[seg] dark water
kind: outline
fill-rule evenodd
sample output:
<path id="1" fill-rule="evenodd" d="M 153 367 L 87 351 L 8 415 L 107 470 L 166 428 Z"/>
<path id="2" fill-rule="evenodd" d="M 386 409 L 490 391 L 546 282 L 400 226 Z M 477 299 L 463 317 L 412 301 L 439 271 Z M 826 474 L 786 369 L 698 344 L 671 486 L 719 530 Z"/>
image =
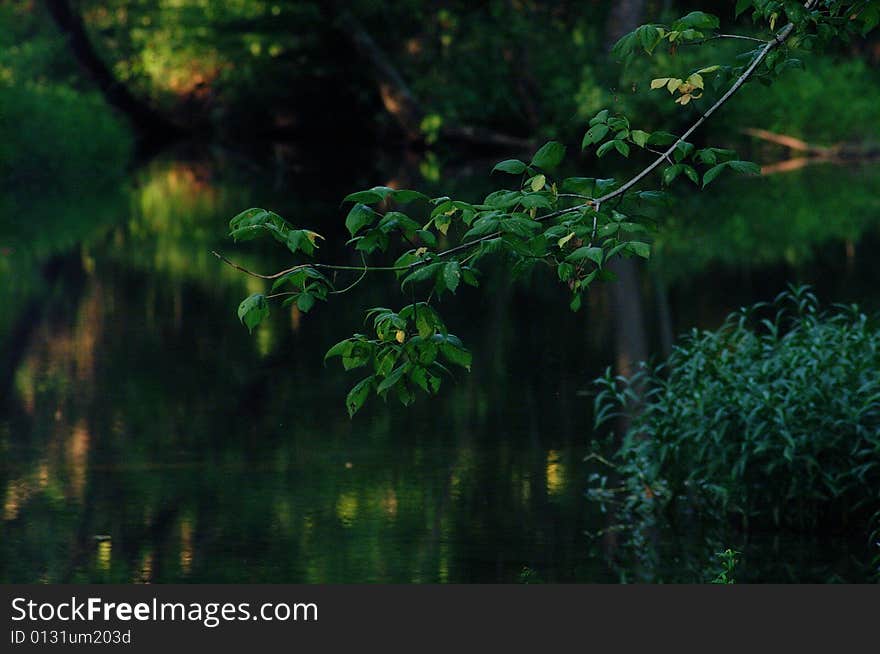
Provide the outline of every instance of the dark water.
<path id="1" fill-rule="evenodd" d="M 322 256 L 337 261 L 343 256 L 339 200 L 348 190 L 383 183 L 431 187 L 438 161 L 414 159 L 398 169 L 366 155 L 340 174 L 281 149 L 256 162 L 224 151 L 177 152 L 160 157 L 118 182 L 63 197 L 18 194 L 3 200 L 0 233 L 0 500 L 0 579 L 4 582 L 433 582 L 616 581 L 602 546 L 583 534 L 605 520 L 584 498 L 587 472 L 582 461 L 592 439 L 590 383 L 623 347 L 604 291 L 595 292 L 582 312 L 571 314 L 564 291 L 541 273 L 510 286 L 503 273 L 442 306 L 447 323 L 474 351 L 474 371 L 409 409 L 374 401 L 352 421 L 344 411 L 344 392 L 360 378 L 321 364 L 324 350 L 360 327 L 364 309 L 401 299 L 392 280 L 369 285 L 307 315 L 279 309 L 251 337 L 234 316 L 237 303 L 264 285 L 221 264 L 209 251 L 219 248 L 244 265 L 267 272 L 284 265 L 283 252 L 257 245 L 234 248 L 224 240 L 225 223 L 245 206 L 264 206 L 329 237 Z M 722 183 L 713 209 L 705 199 L 675 210 L 659 237 L 659 254 L 638 288 L 651 350 L 662 350 L 665 332 L 719 324 L 726 312 L 748 302 L 768 299 L 794 280 L 812 282 L 825 301 L 858 301 L 871 310 L 880 304 L 876 248 L 880 240 L 880 176 L 874 168 L 816 168 L 763 180 Z M 852 555 L 840 542 L 807 539 L 765 543 L 744 574 L 765 580 L 849 578 Z M 486 163 L 443 168 L 462 196 L 475 198 L 486 189 Z"/>

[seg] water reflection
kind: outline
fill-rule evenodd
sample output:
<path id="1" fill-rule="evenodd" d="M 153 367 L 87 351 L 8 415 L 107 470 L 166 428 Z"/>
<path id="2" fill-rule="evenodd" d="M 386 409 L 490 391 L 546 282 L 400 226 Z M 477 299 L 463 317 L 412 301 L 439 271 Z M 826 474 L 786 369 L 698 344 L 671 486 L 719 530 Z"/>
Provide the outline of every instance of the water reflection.
<path id="1" fill-rule="evenodd" d="M 580 314 L 569 313 L 564 292 L 539 274 L 517 286 L 491 282 L 445 310 L 445 316 L 475 351 L 474 372 L 443 391 L 439 401 L 406 410 L 377 403 L 350 422 L 341 403 L 351 378 L 321 363 L 323 349 L 360 325 L 363 310 L 391 297 L 393 283 L 365 288 L 345 301 L 304 315 L 281 310 L 251 338 L 233 315 L 239 299 L 263 287 L 217 262 L 209 252 L 222 247 L 225 222 L 242 207 L 265 204 L 290 217 L 303 216 L 332 239 L 338 235 L 338 199 L 353 187 L 370 185 L 356 171 L 320 185 L 308 170 L 281 181 L 217 151 L 209 156 L 166 157 L 149 164 L 118 189 L 103 194 L 105 207 L 55 202 L 38 214 L 47 228 L 23 232 L 5 226 L 0 245 L 15 248 L 17 258 L 4 274 L 3 347 L 9 365 L 0 420 L 2 515 L 0 534 L 0 578 L 5 582 L 208 582 L 434 582 L 519 581 L 525 570 L 544 581 L 613 581 L 616 577 L 584 531 L 602 517 L 583 500 L 586 473 L 582 460 L 592 433 L 588 381 L 613 361 L 613 330 L 608 298 L 597 292 Z M 875 302 L 876 267 L 865 246 L 856 245 L 850 267 L 821 253 L 846 242 L 873 243 L 880 209 L 863 198 L 844 232 L 827 227 L 828 220 L 797 219 L 801 258 L 790 259 L 782 233 L 755 263 L 744 254 L 730 261 L 729 234 L 742 234 L 735 215 L 717 227 L 689 223 L 686 232 L 719 253 L 695 256 L 679 242 L 663 236 L 661 260 L 649 274 L 663 277 L 675 331 L 717 320 L 733 301 L 746 302 L 796 277 L 820 282 L 826 298 Z M 280 253 L 255 246 L 238 250 L 235 257 L 250 268 L 271 269 Z M 762 207 L 734 181 L 728 194 L 757 215 L 771 215 L 772 204 Z M 476 196 L 485 177 L 481 167 L 476 176 L 457 176 L 463 191 Z M 643 277 L 645 316 L 659 315 L 657 296 Z M 765 566 L 752 574 L 784 579 L 787 573 Z M 742 290 L 742 274 L 760 275 L 761 283 Z M 418 181 L 417 163 L 394 175 Z M 836 215 L 847 215 L 846 198 L 837 197 Z M 733 297 L 717 297 L 727 285 L 740 288 Z M 647 325 L 647 340 L 657 343 L 659 330 Z M 327 258 L 343 256 L 329 244 Z M 811 168 L 798 183 L 810 185 Z"/>

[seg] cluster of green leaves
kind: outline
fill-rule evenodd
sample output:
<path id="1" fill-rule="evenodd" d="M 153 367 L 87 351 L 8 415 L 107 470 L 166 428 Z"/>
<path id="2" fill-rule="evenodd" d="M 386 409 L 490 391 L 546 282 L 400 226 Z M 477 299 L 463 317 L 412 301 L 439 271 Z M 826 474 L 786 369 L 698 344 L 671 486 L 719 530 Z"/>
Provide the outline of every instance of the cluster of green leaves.
<path id="1" fill-rule="evenodd" d="M 726 169 L 745 174 L 756 175 L 760 173 L 760 167 L 751 162 L 738 160 L 733 150 L 710 147 L 696 149 L 692 143 L 682 140 L 674 134 L 663 131 L 648 132 L 641 130 L 632 130 L 626 116 L 610 116 L 608 110 L 601 110 L 591 121 L 582 143 L 584 149 L 597 144 L 596 154 L 599 158 L 613 149 L 627 158 L 631 151 L 630 144 L 658 154 L 652 147 L 672 147 L 669 156 L 665 157 L 669 165 L 663 167 L 661 174 L 662 185 L 669 186 L 681 175 L 691 180 L 695 185 L 705 187 Z M 661 78 L 665 82 L 678 84 L 682 80 Z M 698 169 L 698 165 L 703 167 L 702 175 Z"/>
<path id="2" fill-rule="evenodd" d="M 880 23 L 880 3 L 875 0 L 821 0 L 808 7 L 806 3 L 795 0 L 737 0 L 735 7 L 736 17 L 750 11 L 754 21 L 767 21 L 771 29 L 786 22 L 794 23 L 802 33 L 810 24 L 816 28 L 814 34 L 805 34 L 799 43 L 806 49 L 811 49 L 816 42 L 825 43 L 834 39 L 848 40 L 856 34 L 865 35 Z"/>
<path id="3" fill-rule="evenodd" d="M 614 46 L 612 50 L 613 54 L 620 57 L 626 57 L 632 54 L 637 50 L 642 50 L 651 55 L 657 47 L 667 43 L 671 46 L 701 42 L 714 35 L 720 24 L 718 17 L 701 11 L 694 11 L 668 25 L 658 24 L 646 24 L 623 36 Z"/>
<path id="4" fill-rule="evenodd" d="M 653 55 L 661 45 L 668 47 L 672 54 L 682 45 L 696 45 L 716 39 L 749 39 L 756 43 L 754 48 L 739 55 L 736 62 L 723 62 L 698 68 L 682 74 L 672 74 L 655 78 L 650 85 L 652 89 L 666 88 L 671 95 L 677 95 L 675 102 L 683 106 L 701 98 L 705 89 L 705 75 L 712 74 L 713 89 L 718 91 L 727 87 L 731 80 L 737 78 L 769 43 L 774 45 L 751 78 L 768 85 L 789 68 L 803 68 L 802 60 L 791 55 L 796 50 L 808 51 L 827 46 L 833 40 L 847 41 L 858 32 L 865 33 L 876 26 L 880 15 L 880 4 L 875 0 L 868 2 L 818 2 L 806 3 L 794 1 L 740 0 L 736 6 L 736 16 L 750 12 L 754 21 L 768 31 L 765 40 L 719 33 L 720 20 L 715 16 L 696 10 L 669 25 L 655 24 L 644 25 L 621 38 L 613 48 L 614 55 L 627 59 L 639 53 Z M 791 32 L 783 42 L 774 43 L 781 27 L 791 24 Z"/>
<path id="5" fill-rule="evenodd" d="M 231 219 L 229 225 L 230 231 L 229 236 L 236 242 L 251 240 L 266 235 L 270 235 L 278 241 L 282 243 L 294 254 L 301 252 L 309 256 L 313 255 L 317 246 L 317 239 L 324 239 L 321 235 L 309 230 L 297 229 L 292 228 L 282 217 L 273 212 L 258 208 L 251 208 L 240 213 Z"/>
<path id="6" fill-rule="evenodd" d="M 301 264 L 276 277 L 270 291 L 274 294 L 267 296 L 261 293 L 251 295 L 240 303 L 237 314 L 241 322 L 251 331 L 270 315 L 268 298 L 284 296 L 283 307 L 295 303 L 301 311 L 308 312 L 317 300 L 326 301 L 328 294 L 334 290 L 331 281 L 315 267 Z M 293 254 L 314 255 L 321 235 L 307 229 L 295 229 L 276 213 L 258 208 L 250 208 L 233 217 L 229 223 L 230 237 L 237 242 L 250 240 L 269 235 L 282 244 Z"/>
<path id="7" fill-rule="evenodd" d="M 724 551 L 715 553 L 720 565 L 720 569 L 715 576 L 711 583 L 716 584 L 732 584 L 736 583 L 734 576 L 735 569 L 739 562 L 738 556 L 740 553 L 727 547 Z"/>
<path id="8" fill-rule="evenodd" d="M 344 222 L 352 238 L 348 242 L 361 257 L 363 265 L 301 264 L 274 276 L 273 295 L 254 294 L 239 307 L 239 318 L 251 329 L 268 316 L 268 300 L 282 295 L 305 311 L 337 290 L 319 270 L 361 272 L 360 280 L 370 271 L 393 271 L 412 301 L 413 315 L 377 310 L 377 341 L 356 335 L 331 349 L 351 363 L 350 353 L 357 350 L 359 366 L 373 362 L 375 373 L 357 385 L 346 404 L 353 415 L 373 389 L 383 397 L 394 388 L 405 405 L 411 402 L 414 387 L 433 394 L 439 387 L 433 344 L 449 360 L 454 349 L 438 315 L 433 334 L 407 323 L 418 318 L 416 295 L 435 317 L 434 298 L 456 293 L 462 283 L 478 286 L 480 259 L 491 254 L 505 256 L 516 273 L 542 262 L 552 267 L 570 292 L 570 307 L 577 312 L 587 289 L 595 282 L 615 279 L 607 264 L 615 257 L 650 257 L 650 236 L 657 219 L 656 211 L 670 200 L 667 190 L 638 190 L 634 187 L 657 171 L 662 189 L 683 177 L 704 188 L 726 170 L 758 175 L 758 165 L 738 159 L 733 151 L 711 147 L 700 148 L 670 132 L 633 129 L 627 116 L 604 109 L 591 118 L 581 149 L 595 148 L 597 158 L 614 151 L 626 158 L 641 149 L 651 163 L 628 183 L 601 178 L 559 176 L 567 147 L 558 141 L 548 141 L 527 161 L 511 158 L 498 163 L 492 171 L 514 177 L 515 182 L 486 195 L 480 203 L 446 196 L 431 198 L 417 191 L 379 186 L 347 195 L 345 202 L 353 203 Z M 750 7 L 774 29 L 779 11 L 796 24 L 782 29 L 782 39 L 769 38 L 744 56 L 742 66 L 709 65 L 684 75 L 654 79 L 652 86 L 679 94 L 678 103 L 684 106 L 701 98 L 706 75 L 712 75 L 719 88 L 732 76 L 740 76 L 764 60 L 767 75 L 780 72 L 789 66 L 784 40 L 794 33 L 802 43 L 853 9 L 852 3 L 810 3 L 800 13 L 787 4 L 756 2 L 739 4 L 740 12 Z M 719 18 L 703 12 L 693 12 L 668 25 L 647 25 L 622 38 L 615 48 L 616 54 L 652 53 L 663 41 L 673 48 L 718 37 Z M 251 209 L 234 218 L 230 226 L 233 238 L 241 240 L 269 234 L 295 254 L 313 256 L 319 235 L 308 230 L 295 229 L 271 211 Z M 392 246 L 402 246 L 393 265 L 371 266 L 366 258 L 378 253 L 388 253 Z M 387 368 L 390 352 L 397 352 L 396 367 Z M 395 321 L 394 339 L 386 328 Z M 701 117 L 687 133 L 699 126 Z"/>
<path id="9" fill-rule="evenodd" d="M 457 337 L 449 332 L 437 312 L 424 301 L 406 306 L 397 313 L 381 306 L 367 311 L 367 322 L 372 318 L 373 336 L 357 334 L 334 345 L 325 355 L 325 359 L 339 357 L 345 370 L 372 367 L 372 373 L 357 383 L 349 392 L 346 399 L 346 407 L 351 417 L 364 405 L 371 392 L 385 399 L 393 391 L 404 406 L 412 403 L 418 389 L 429 395 L 436 394 L 441 386 L 443 375 L 453 375 L 443 362 L 470 370 L 471 356 Z"/>
<path id="10" fill-rule="evenodd" d="M 630 424 L 612 462 L 623 486 L 611 488 L 607 475 L 593 474 L 592 499 L 618 506 L 618 519 L 635 533 L 648 524 L 653 528 L 674 516 L 698 516 L 702 525 L 726 525 L 730 517 L 738 516 L 743 525 L 774 525 L 797 529 L 832 529 L 847 523 L 877 528 L 880 508 L 880 333 L 854 305 L 822 313 L 815 296 L 803 286 L 782 294 L 770 305 L 756 305 L 731 315 L 718 331 L 694 331 L 677 346 L 664 365 L 645 366 L 631 378 L 615 377 L 609 372 L 597 382 L 596 427 L 623 416 Z M 636 537 L 640 547 L 644 544 L 644 532 Z"/>

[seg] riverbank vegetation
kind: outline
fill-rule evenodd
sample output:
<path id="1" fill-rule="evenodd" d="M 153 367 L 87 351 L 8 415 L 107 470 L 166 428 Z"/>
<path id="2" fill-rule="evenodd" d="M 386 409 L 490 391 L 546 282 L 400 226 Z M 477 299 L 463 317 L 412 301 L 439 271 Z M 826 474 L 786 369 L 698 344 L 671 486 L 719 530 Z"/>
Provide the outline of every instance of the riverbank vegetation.
<path id="1" fill-rule="evenodd" d="M 822 310 L 810 289 L 799 287 L 780 295 L 772 303 L 752 305 L 730 315 L 718 330 L 694 330 L 678 342 L 668 359 L 655 365 L 645 365 L 630 377 L 616 376 L 610 370 L 597 381 L 596 426 L 616 426 L 611 442 L 620 442 L 610 462 L 598 453 L 590 459 L 599 464 L 589 496 L 609 509 L 610 528 L 618 533 L 632 561 L 641 561 L 643 573 L 669 569 L 651 540 L 671 523 L 708 534 L 712 543 L 743 539 L 751 532 L 786 530 L 796 532 L 861 533 L 868 553 L 880 532 L 880 328 L 854 305 Z M 869 570 L 872 558 L 863 558 L 861 564 Z"/>

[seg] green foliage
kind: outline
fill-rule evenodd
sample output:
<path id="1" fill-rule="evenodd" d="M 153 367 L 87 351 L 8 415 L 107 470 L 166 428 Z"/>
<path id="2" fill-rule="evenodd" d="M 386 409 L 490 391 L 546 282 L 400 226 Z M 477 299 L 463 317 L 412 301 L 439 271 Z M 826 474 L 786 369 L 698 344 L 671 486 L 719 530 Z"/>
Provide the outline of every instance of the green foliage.
<path id="1" fill-rule="evenodd" d="M 30 3 L 12 2 L 0 4 L 0 191 L 30 193 L 37 188 L 43 192 L 61 193 L 118 182 L 128 166 L 133 148 L 132 139 L 124 124 L 93 89 L 78 84 L 73 74 L 77 69 L 63 40 L 39 20 L 39 10 Z"/>
<path id="2" fill-rule="evenodd" d="M 131 154 L 132 140 L 124 126 L 96 95 L 82 93 L 63 85 L 9 85 L 0 80 L 0 184 L 7 189 L 50 185 L 57 190 L 60 184 L 76 185 L 86 180 L 92 181 L 97 177 L 112 179 L 123 172 Z"/>
<path id="3" fill-rule="evenodd" d="M 247 327 L 250 333 L 263 320 L 269 315 L 269 307 L 264 294 L 253 294 L 241 302 L 237 311 L 240 321 Z"/>
<path id="4" fill-rule="evenodd" d="M 794 529 L 834 529 L 848 523 L 877 528 L 880 506 L 880 333 L 854 305 L 822 313 L 815 297 L 807 288 L 793 288 L 768 305 L 756 305 L 731 315 L 717 331 L 692 331 L 661 366 L 647 366 L 630 378 L 607 376 L 597 380 L 596 426 L 625 415 L 629 425 L 612 463 L 622 487 L 610 488 L 606 475 L 593 475 L 592 499 L 617 505 L 619 521 L 633 531 L 633 543 L 644 544 L 645 530 L 683 516 L 699 517 L 703 524 L 725 525 L 732 516 L 746 526 L 772 525 Z"/>
<path id="5" fill-rule="evenodd" d="M 720 568 L 711 583 L 714 584 L 735 584 L 734 573 L 736 567 L 739 562 L 737 557 L 740 553 L 729 548 L 721 552 L 716 553 L 715 556 L 718 560 Z"/>
<path id="6" fill-rule="evenodd" d="M 443 377 L 452 374 L 444 363 L 462 367 L 470 371 L 471 356 L 457 337 L 449 333 L 437 312 L 425 302 L 408 305 L 398 312 L 379 307 L 367 311 L 367 320 L 372 319 L 373 332 L 371 336 L 357 334 L 336 344 L 328 350 L 324 360 L 339 357 L 345 370 L 372 368 L 372 373 L 353 387 L 346 398 L 346 406 L 351 417 L 364 405 L 372 390 L 385 400 L 392 391 L 404 406 L 412 403 L 418 390 L 430 395 L 438 393 Z"/>
<path id="7" fill-rule="evenodd" d="M 320 269 L 361 274 L 348 289 L 375 271 L 395 272 L 403 292 L 411 294 L 413 311 L 418 305 L 415 293 L 424 293 L 423 305 L 436 315 L 432 300 L 457 291 L 462 281 L 475 287 L 482 258 L 500 254 L 520 274 L 540 262 L 550 266 L 570 292 L 570 307 L 575 312 L 581 307 L 584 294 L 594 282 L 615 279 L 607 264 L 616 257 L 650 257 L 650 233 L 668 196 L 661 190 L 636 190 L 641 183 L 659 172 L 659 186 L 677 194 L 676 182 L 682 178 L 706 188 L 725 170 L 748 174 L 760 174 L 760 168 L 724 148 L 698 147 L 688 139 L 703 121 L 754 75 L 768 83 L 793 66 L 788 42 L 791 38 L 804 48 L 836 36 L 845 38 L 851 29 L 839 25 L 858 8 L 849 3 L 823 3 L 827 11 L 820 12 L 812 0 L 802 12 L 781 3 L 756 2 L 738 7 L 742 11 L 753 5 L 755 18 L 768 23 L 772 34 L 764 40 L 746 37 L 760 43 L 732 65 L 713 64 L 688 71 L 683 77 L 669 76 L 654 79 L 650 87 L 678 95 L 676 103 L 683 107 L 704 97 L 707 75 L 712 77 L 717 95 L 715 102 L 681 135 L 635 128 L 624 112 L 601 109 L 590 119 L 581 146 L 600 158 L 613 151 L 625 158 L 643 156 L 650 162 L 629 180 L 555 176 L 563 164 L 567 147 L 554 139 L 539 147 L 528 162 L 506 158 L 491 170 L 513 176 L 514 181 L 476 201 L 443 196 L 431 198 L 417 191 L 379 186 L 349 194 L 343 201 L 352 203 L 345 221 L 354 248 L 361 256 L 362 266 L 325 264 L 299 265 L 268 277 L 274 279 L 295 271 L 304 285 L 294 299 L 303 311 L 335 291 L 328 279 L 302 272 Z M 374 325 L 378 339 L 356 335 L 330 351 L 342 355 L 346 370 L 373 362 L 375 373 L 358 384 L 346 400 L 350 415 L 356 413 L 372 389 L 384 397 L 393 387 L 404 404 L 412 402 L 414 386 L 432 394 L 440 387 L 438 372 L 430 368 L 437 358 L 424 353 L 439 350 L 448 361 L 470 368 L 470 358 L 459 345 L 449 345 L 444 326 L 434 333 L 414 336 L 404 312 L 376 311 L 386 322 Z M 614 53 L 625 58 L 643 52 L 651 55 L 662 41 L 674 48 L 729 37 L 718 32 L 719 18 L 696 10 L 668 24 L 643 26 L 619 40 Z M 270 233 L 296 254 L 314 255 L 316 233 L 293 228 L 271 210 L 251 209 L 235 217 L 229 227 L 235 241 Z M 367 256 L 396 249 L 394 265 L 370 265 Z M 261 310 L 245 312 L 250 329 L 267 315 Z M 791 20 L 781 28 L 775 27 L 781 11 Z M 400 364 L 391 354 L 409 348 Z M 357 366 L 347 365 L 355 351 Z M 397 321 L 392 335 L 387 321 Z M 401 204 L 414 204 L 403 214 Z"/>

